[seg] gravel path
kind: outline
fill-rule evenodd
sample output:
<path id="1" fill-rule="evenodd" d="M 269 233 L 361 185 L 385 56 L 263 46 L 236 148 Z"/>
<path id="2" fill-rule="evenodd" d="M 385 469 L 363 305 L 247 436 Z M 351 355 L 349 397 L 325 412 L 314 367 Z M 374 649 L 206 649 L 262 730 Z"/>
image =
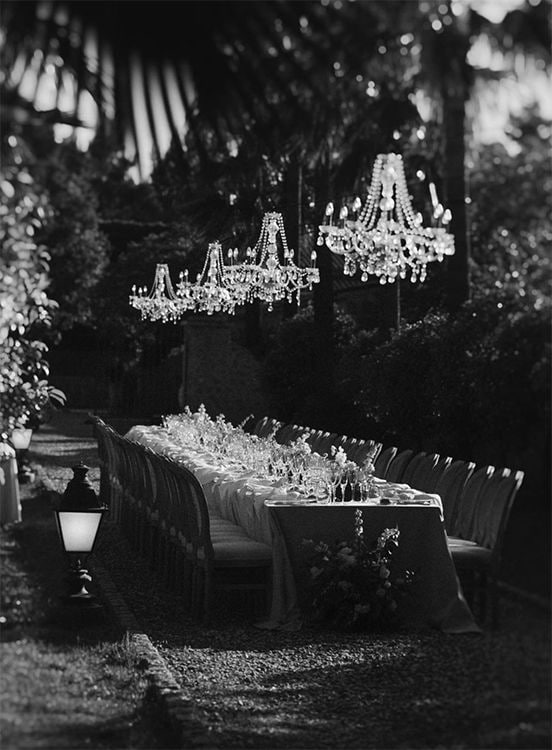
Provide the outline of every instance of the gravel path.
<path id="1" fill-rule="evenodd" d="M 502 748 L 550 748 L 550 639 L 549 614 L 527 603 L 503 597 L 501 630 L 480 635 L 447 635 L 434 631 L 395 635 L 348 635 L 306 628 L 296 633 L 256 630 L 246 601 L 228 596 L 218 600 L 216 620 L 206 629 L 188 618 L 181 595 L 162 590 L 143 560 L 136 557 L 113 524 L 103 525 L 97 554 L 142 625 L 197 706 L 207 746 L 215 748 Z M 92 466 L 91 479 L 98 481 L 97 458 L 83 415 L 65 414 L 53 426 L 42 429 L 32 441 L 32 458 L 60 491 L 72 475 L 68 467 L 81 456 Z"/>

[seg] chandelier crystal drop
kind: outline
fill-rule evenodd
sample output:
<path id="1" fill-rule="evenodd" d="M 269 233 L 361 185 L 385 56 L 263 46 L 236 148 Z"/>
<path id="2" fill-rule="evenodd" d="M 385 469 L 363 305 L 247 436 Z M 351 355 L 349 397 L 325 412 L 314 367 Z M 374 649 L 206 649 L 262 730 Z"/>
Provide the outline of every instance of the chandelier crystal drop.
<path id="1" fill-rule="evenodd" d="M 424 227 L 421 214 L 414 212 L 407 187 L 402 157 L 398 153 L 378 154 L 374 164 L 367 198 L 362 208 L 360 199 L 356 198 L 351 208 L 351 218 L 347 207 L 341 208 L 337 225 L 332 223 L 334 208 L 332 202 L 327 205 L 324 224 L 320 225 L 317 243 L 320 247 L 325 243 L 330 250 L 344 258 L 344 275 L 353 276 L 360 269 L 362 281 L 367 281 L 370 275 L 378 276 L 380 284 L 393 283 L 397 278 L 423 282 L 427 273 L 427 264 L 434 261 L 440 262 L 446 257 L 454 254 L 454 238 L 445 228 L 451 219 L 451 213 L 438 202 L 434 185 L 430 186 L 433 209 L 433 217 L 439 224 L 434 227 Z"/>
<path id="2" fill-rule="evenodd" d="M 288 245 L 281 212 L 269 212 L 264 215 L 259 237 L 254 247 L 247 249 L 245 262 L 235 269 L 240 282 L 247 291 L 247 301 L 258 299 L 268 304 L 268 310 L 272 311 L 275 302 L 286 300 L 290 303 L 295 296 L 296 303 L 300 304 L 301 290 L 306 289 L 312 290 L 312 284 L 320 282 L 320 273 L 316 265 L 316 252 L 311 253 L 311 267 L 302 268 L 294 263 L 294 252 Z M 279 257 L 279 244 L 281 245 L 283 261 Z"/>

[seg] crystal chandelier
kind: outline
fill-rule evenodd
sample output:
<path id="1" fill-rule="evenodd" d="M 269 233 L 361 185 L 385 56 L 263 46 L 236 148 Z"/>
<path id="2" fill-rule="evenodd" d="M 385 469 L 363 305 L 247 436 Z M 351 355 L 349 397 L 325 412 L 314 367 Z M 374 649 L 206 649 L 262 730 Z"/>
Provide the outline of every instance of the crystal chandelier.
<path id="1" fill-rule="evenodd" d="M 129 297 L 129 304 L 140 312 L 142 320 L 149 320 L 153 322 L 160 321 L 164 323 L 169 322 L 176 322 L 186 310 L 192 309 L 195 304 L 189 295 L 176 294 L 171 279 L 168 264 L 156 264 L 155 276 L 151 291 L 148 293 L 146 287 L 132 287 L 132 293 Z"/>
<path id="2" fill-rule="evenodd" d="M 274 303 L 285 299 L 290 303 L 295 298 L 298 305 L 302 289 L 312 289 L 312 284 L 320 282 L 320 272 L 315 266 L 316 252 L 311 253 L 311 266 L 306 268 L 298 267 L 293 260 L 294 252 L 288 245 L 281 213 L 269 212 L 264 214 L 260 235 L 254 247 L 247 249 L 245 262 L 235 269 L 236 279 L 245 287 L 248 301 L 255 299 L 268 303 L 268 310 L 272 311 Z M 280 262 L 278 254 L 278 238 L 282 247 L 283 262 Z"/>
<path id="3" fill-rule="evenodd" d="M 351 219 L 347 207 L 341 208 L 338 225 L 332 223 L 334 208 L 330 202 L 326 209 L 326 223 L 319 227 L 318 246 L 325 244 L 331 251 L 344 257 L 344 274 L 351 276 L 360 268 L 362 281 L 367 281 L 370 275 L 375 275 L 382 284 L 409 277 L 412 282 L 425 280 L 428 263 L 435 261 L 441 262 L 445 256 L 454 254 L 454 237 L 444 229 L 451 219 L 451 213 L 438 202 L 434 186 L 430 185 L 434 211 L 432 216 L 439 222 L 437 227 L 424 227 L 421 214 L 414 213 L 406 182 L 402 157 L 398 153 L 378 154 L 374 165 L 367 200 L 362 208 L 359 197 L 353 202 Z"/>
<path id="4" fill-rule="evenodd" d="M 189 298 L 193 303 L 193 309 L 197 312 L 205 312 L 209 315 L 219 312 L 234 314 L 236 305 L 244 303 L 245 299 L 240 292 L 236 293 L 230 278 L 227 274 L 227 267 L 223 264 L 222 245 L 218 241 L 209 244 L 207 254 L 202 271 L 197 275 L 196 282 L 191 285 L 185 273 L 177 285 L 177 294 L 184 298 Z"/>
<path id="5" fill-rule="evenodd" d="M 204 265 L 195 282 L 190 282 L 188 271 L 181 272 L 175 291 L 167 264 L 157 264 L 152 289 L 148 294 L 146 287 L 132 287 L 132 293 L 129 298 L 130 305 L 140 311 L 142 320 L 169 322 L 177 322 L 185 312 L 205 312 L 209 315 L 219 312 L 234 314 L 236 306 L 245 302 L 247 298 L 247 292 L 242 283 L 234 282 L 236 255 L 232 255 L 232 265 L 228 267 L 223 264 L 222 249 L 220 242 L 209 243 Z"/>

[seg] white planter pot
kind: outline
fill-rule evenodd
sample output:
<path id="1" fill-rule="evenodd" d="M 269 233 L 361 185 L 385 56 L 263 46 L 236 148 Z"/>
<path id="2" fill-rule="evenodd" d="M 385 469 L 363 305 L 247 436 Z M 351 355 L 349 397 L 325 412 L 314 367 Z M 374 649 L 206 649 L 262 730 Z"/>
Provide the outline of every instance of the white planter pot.
<path id="1" fill-rule="evenodd" d="M 17 428 L 12 431 L 11 438 L 11 442 L 13 446 L 16 450 L 28 450 L 32 437 L 33 430 L 30 428 Z"/>

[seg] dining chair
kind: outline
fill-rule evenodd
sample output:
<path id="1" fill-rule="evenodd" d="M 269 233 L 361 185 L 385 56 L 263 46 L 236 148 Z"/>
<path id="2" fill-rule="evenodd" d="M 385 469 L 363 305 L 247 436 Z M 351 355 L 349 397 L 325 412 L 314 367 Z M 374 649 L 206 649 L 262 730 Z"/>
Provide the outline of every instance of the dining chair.
<path id="1" fill-rule="evenodd" d="M 458 520 L 458 536 L 448 536 L 447 543 L 456 569 L 460 577 L 468 580 L 471 589 L 472 606 L 478 603 L 481 621 L 485 620 L 487 609 L 487 597 L 491 598 L 491 628 L 496 629 L 499 623 L 499 591 L 498 579 L 501 564 L 504 536 L 513 503 L 524 478 L 524 471 L 513 471 L 507 468 L 497 469 L 487 465 L 474 474 L 472 479 L 479 475 L 484 479 L 475 487 L 469 502 L 464 507 L 465 511 Z M 470 491 L 470 480 L 465 485 L 461 503 Z"/>
<path id="2" fill-rule="evenodd" d="M 111 434 L 111 445 L 113 446 L 115 467 L 115 484 L 118 490 L 119 504 L 119 509 L 117 521 L 126 535 L 130 537 L 133 518 L 133 510 L 132 506 L 133 500 L 129 487 L 131 479 L 131 467 L 128 453 L 125 449 L 124 439 L 121 435 L 113 430 Z"/>
<path id="3" fill-rule="evenodd" d="M 435 485 L 434 492 L 440 495 L 442 503 L 444 520 L 446 532 L 449 534 L 453 533 L 455 519 L 457 507 L 467 481 L 471 478 L 475 469 L 475 463 L 462 460 L 457 460 L 450 463 L 448 467 L 445 469 Z"/>
<path id="4" fill-rule="evenodd" d="M 111 485 L 109 477 L 109 457 L 107 427 L 105 422 L 100 418 L 90 413 L 89 412 L 87 422 L 92 425 L 94 438 L 96 438 L 100 471 L 100 486 L 99 495 L 101 503 L 107 507 L 111 507 Z"/>
<path id="5" fill-rule="evenodd" d="M 439 460 L 439 454 L 433 453 L 420 452 L 413 457 L 407 465 L 404 470 L 401 481 L 407 483 L 413 488 L 427 493 L 427 486 L 429 478 L 434 470 Z"/>
<path id="6" fill-rule="evenodd" d="M 372 463 L 375 463 L 382 450 L 382 444 L 373 440 L 366 439 L 357 441 L 357 446 L 352 456 L 352 460 L 361 467 L 370 455 Z"/>
<path id="7" fill-rule="evenodd" d="M 312 452 L 320 453 L 320 447 L 323 442 L 324 434 L 323 430 L 318 429 L 316 430 L 311 430 L 308 436 L 307 441 L 311 448 Z"/>
<path id="8" fill-rule="evenodd" d="M 342 435 L 338 435 L 336 432 L 327 433 L 325 440 L 328 448 L 327 452 L 330 457 L 332 448 L 339 449 L 337 448 L 342 447 L 343 443 L 346 439 L 346 437 Z"/>
<path id="9" fill-rule="evenodd" d="M 158 546 L 158 542 L 160 534 L 159 521 L 160 523 L 159 502 L 159 481 L 156 464 L 160 456 L 149 447 L 145 445 L 143 453 L 145 468 L 145 482 L 146 486 L 144 508 L 145 506 L 145 516 L 141 539 L 140 540 L 140 553 L 149 561 L 154 559 Z"/>
<path id="10" fill-rule="evenodd" d="M 437 493 L 436 487 L 444 474 L 449 468 L 453 461 L 452 457 L 447 456 L 445 457 L 440 457 L 427 477 L 425 487 L 421 488 L 426 492 L 431 493 Z"/>
<path id="11" fill-rule="evenodd" d="M 486 465 L 474 471 L 470 477 L 466 482 L 462 490 L 455 507 L 455 511 L 451 519 L 451 535 L 463 538 L 469 538 L 471 531 L 472 520 L 479 497 L 484 485 L 490 480 L 494 472 L 494 466 Z"/>
<path id="12" fill-rule="evenodd" d="M 241 527 L 225 519 L 217 518 L 210 519 L 206 499 L 201 485 L 193 473 L 182 465 L 173 464 L 172 470 L 180 475 L 182 486 L 185 490 L 184 500 L 190 510 L 188 527 L 180 538 L 192 568 L 192 615 L 208 621 L 212 610 L 215 587 L 226 590 L 242 590 L 262 592 L 266 603 L 269 590 L 272 559 L 272 550 L 270 546 L 252 539 Z"/>
<path id="13" fill-rule="evenodd" d="M 331 452 L 331 447 L 333 444 L 333 433 L 329 433 L 328 431 L 324 431 L 317 442 L 317 452 L 321 455 L 325 455 L 329 456 Z"/>
<path id="14" fill-rule="evenodd" d="M 303 437 L 308 437 L 311 432 L 311 428 L 307 427 L 303 425 L 294 424 L 292 425 L 293 429 L 291 437 L 291 442 Z"/>
<path id="15" fill-rule="evenodd" d="M 246 432 L 251 433 L 258 421 L 254 414 L 249 414 L 240 424 L 241 428 Z"/>
<path id="16" fill-rule="evenodd" d="M 261 436 L 261 433 L 265 428 L 270 418 L 267 416 L 265 416 L 259 419 L 258 419 L 251 431 L 253 435 Z"/>
<path id="17" fill-rule="evenodd" d="M 141 456 L 141 447 L 120 435 L 117 439 L 125 456 L 127 469 L 124 486 L 127 505 L 127 535 L 130 543 L 135 549 L 139 548 L 145 518 L 144 497 L 145 493 L 143 477 L 144 462 Z"/>
<path id="18" fill-rule="evenodd" d="M 266 421 L 261 427 L 257 433 L 259 437 L 265 438 L 276 432 L 279 428 L 283 426 L 282 422 L 274 418 L 266 418 Z"/>
<path id="19" fill-rule="evenodd" d="M 156 495 L 155 499 L 158 512 L 156 522 L 153 528 L 154 534 L 152 552 L 149 558 L 151 567 L 166 585 L 170 585 L 171 563 L 171 557 L 176 543 L 177 531 L 177 506 L 180 501 L 180 495 L 178 483 L 175 479 L 173 470 L 175 465 L 173 460 L 157 453 L 154 465 L 156 485 Z"/>
<path id="20" fill-rule="evenodd" d="M 374 475 L 381 479 L 385 478 L 389 465 L 398 452 L 398 448 L 394 446 L 389 446 L 380 452 L 375 462 L 375 466 Z"/>
<path id="21" fill-rule="evenodd" d="M 392 459 L 388 465 L 388 467 L 384 477 L 387 481 L 399 483 L 403 481 L 402 477 L 405 469 L 414 454 L 413 449 L 404 449 L 404 450 L 396 454 Z"/>
<path id="22" fill-rule="evenodd" d="M 88 420 L 92 425 L 94 435 L 97 441 L 100 469 L 100 497 L 103 503 L 108 506 L 111 519 L 117 522 L 121 521 L 122 505 L 122 487 L 121 482 L 122 470 L 120 465 L 122 458 L 116 444 L 116 431 L 98 416 L 90 414 Z"/>
<path id="23" fill-rule="evenodd" d="M 182 583 L 178 581 L 179 528 L 182 524 L 182 514 L 190 511 L 186 504 L 178 472 L 174 470 L 176 465 L 174 460 L 160 455 L 158 465 L 161 476 L 162 488 L 158 521 L 159 541 L 156 559 L 156 571 L 164 585 L 169 589 L 180 588 Z"/>

